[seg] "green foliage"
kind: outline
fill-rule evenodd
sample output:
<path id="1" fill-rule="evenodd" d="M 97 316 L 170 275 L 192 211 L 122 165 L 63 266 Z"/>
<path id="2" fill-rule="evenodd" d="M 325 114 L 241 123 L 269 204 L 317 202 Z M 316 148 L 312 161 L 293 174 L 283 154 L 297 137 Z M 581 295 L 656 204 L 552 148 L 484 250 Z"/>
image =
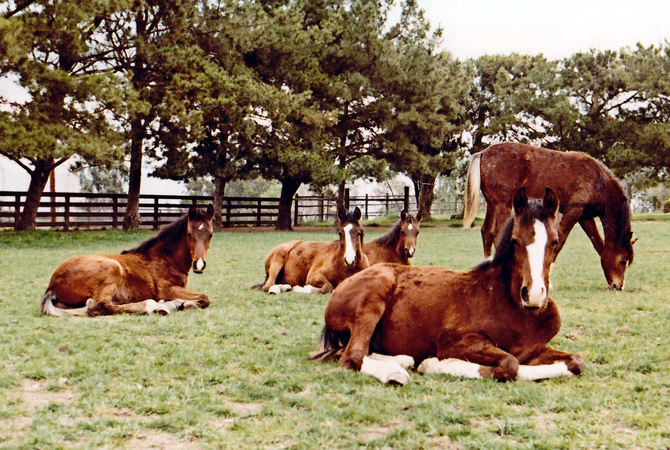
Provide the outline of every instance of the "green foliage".
<path id="1" fill-rule="evenodd" d="M 670 213 L 670 199 L 666 199 L 663 203 L 663 212 L 666 213 Z"/>
<path id="2" fill-rule="evenodd" d="M 189 287 L 213 298 L 207 310 L 177 312 L 166 317 L 128 315 L 87 319 L 40 317 L 39 300 L 55 267 L 67 258 L 79 254 L 118 252 L 152 235 L 146 231 L 0 233 L 0 327 L 4 333 L 0 345 L 0 446 L 12 448 L 45 447 L 104 447 L 189 446 L 243 448 L 277 447 L 504 448 L 666 448 L 670 443 L 667 414 L 669 406 L 667 374 L 670 369 L 664 332 L 668 323 L 666 257 L 670 247 L 670 222 L 633 222 L 637 237 L 635 263 L 629 268 L 625 291 L 607 290 L 598 259 L 585 233 L 573 231 L 552 272 L 552 296 L 559 306 L 563 321 L 561 331 L 551 344 L 556 348 L 581 354 L 587 363 L 583 376 L 534 382 L 499 383 L 491 380 L 469 380 L 412 373 L 412 381 L 402 389 L 383 385 L 376 380 L 330 363 L 314 363 L 306 358 L 319 339 L 327 296 L 288 293 L 273 297 L 246 287 L 263 280 L 263 258 L 274 245 L 294 239 L 325 241 L 337 239 L 331 228 L 322 232 L 264 233 L 223 232 L 213 236 L 205 274 L 189 277 Z M 412 263 L 464 269 L 479 263 L 482 257 L 479 229 L 424 228 Z M 365 239 L 375 239 L 387 229 L 367 229 Z"/>

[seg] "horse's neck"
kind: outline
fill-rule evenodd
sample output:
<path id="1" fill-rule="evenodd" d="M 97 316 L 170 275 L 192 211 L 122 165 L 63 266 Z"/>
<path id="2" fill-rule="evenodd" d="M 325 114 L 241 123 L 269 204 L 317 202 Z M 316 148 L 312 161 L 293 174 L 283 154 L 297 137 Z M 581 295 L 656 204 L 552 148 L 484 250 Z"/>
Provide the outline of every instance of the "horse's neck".
<path id="1" fill-rule="evenodd" d="M 630 230 L 630 221 L 629 214 L 623 209 L 628 207 L 625 195 L 622 189 L 616 180 L 612 179 L 605 195 L 605 213 L 600 218 L 602 223 L 606 241 L 616 241 L 618 237 L 624 229 Z"/>
<path id="2" fill-rule="evenodd" d="M 151 259 L 158 259 L 162 260 L 164 268 L 178 276 L 187 276 L 190 270 L 192 263 L 192 259 L 186 243 L 185 239 L 181 239 L 176 245 L 169 246 L 165 245 L 160 245 L 153 249 L 150 256 Z"/>

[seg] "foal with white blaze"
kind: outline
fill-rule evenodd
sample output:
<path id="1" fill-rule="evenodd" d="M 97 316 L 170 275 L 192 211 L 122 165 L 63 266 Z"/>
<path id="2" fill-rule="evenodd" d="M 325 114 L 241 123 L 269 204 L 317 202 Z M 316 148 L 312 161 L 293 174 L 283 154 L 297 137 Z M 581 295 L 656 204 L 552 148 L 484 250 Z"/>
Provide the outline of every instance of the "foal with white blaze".
<path id="1" fill-rule="evenodd" d="M 335 355 L 341 366 L 369 373 L 384 382 L 406 383 L 409 379 L 408 367 L 412 359 L 420 364 L 417 370 L 422 373 L 447 373 L 455 376 L 476 377 L 494 377 L 500 380 L 548 378 L 582 373 L 583 361 L 580 356 L 552 349 L 546 345 L 559 331 L 561 322 L 557 307 L 548 294 L 550 271 L 558 241 L 556 225 L 557 196 L 547 188 L 543 201 L 529 200 L 523 187 L 514 197 L 514 215 L 509 218 L 500 237 L 494 258 L 468 271 L 454 271 L 438 267 L 422 267 L 393 264 L 376 264 L 347 279 L 333 293 L 325 310 L 325 326 L 317 354 L 320 360 Z"/>
<path id="2" fill-rule="evenodd" d="M 338 215 L 335 226 L 340 239 L 332 242 L 294 241 L 281 244 L 270 251 L 265 260 L 266 280 L 261 289 L 273 295 L 291 290 L 302 293 L 330 293 L 343 279 L 369 266 L 367 257 L 363 251 L 363 230 L 360 223 L 361 215 L 361 210 L 357 206 L 353 212 L 349 212 L 342 206 L 338 206 Z"/>

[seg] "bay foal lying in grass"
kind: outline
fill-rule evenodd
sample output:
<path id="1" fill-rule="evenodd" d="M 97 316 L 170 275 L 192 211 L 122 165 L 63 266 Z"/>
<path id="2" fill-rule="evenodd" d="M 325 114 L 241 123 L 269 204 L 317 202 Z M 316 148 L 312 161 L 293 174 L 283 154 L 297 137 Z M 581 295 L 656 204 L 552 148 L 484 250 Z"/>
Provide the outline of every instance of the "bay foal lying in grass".
<path id="1" fill-rule="evenodd" d="M 363 230 L 360 223 L 361 211 L 357 206 L 353 212 L 348 212 L 343 206 L 339 206 L 337 219 L 335 225 L 336 230 L 339 235 L 339 240 L 327 243 L 310 241 L 293 241 L 281 244 L 270 251 L 265 260 L 266 280 L 261 289 L 271 294 L 276 294 L 290 290 L 303 293 L 329 293 L 344 279 L 368 266 L 368 260 L 363 251 Z"/>
<path id="2" fill-rule="evenodd" d="M 470 377 L 494 377 L 500 380 L 537 379 L 582 373 L 583 361 L 580 356 L 552 349 L 546 345 L 560 330 L 560 318 L 557 306 L 548 295 L 549 277 L 558 238 L 556 227 L 557 196 L 548 188 L 542 201 L 528 200 L 523 187 L 514 197 L 514 214 L 505 225 L 493 259 L 467 271 L 454 271 L 438 267 L 422 267 L 393 264 L 377 264 L 345 280 L 333 293 L 328 302 L 325 313 L 325 326 L 319 347 L 313 355 L 314 360 L 339 357 L 339 365 L 372 375 L 384 382 L 406 383 L 410 380 L 406 368 L 415 362 L 422 362 L 417 371 L 424 373 L 442 373 Z"/>
<path id="3" fill-rule="evenodd" d="M 391 229 L 388 233 L 376 239 L 363 244 L 363 248 L 368 260 L 369 264 L 372 265 L 383 262 L 405 264 L 409 264 L 409 260 L 415 253 L 420 226 L 421 217 L 415 217 L 403 210 L 400 215 L 400 219 Z"/>
<path id="4" fill-rule="evenodd" d="M 202 273 L 206 265 L 206 256 L 213 230 L 212 225 L 213 208 L 211 204 L 205 212 L 192 206 L 187 214 L 163 228 L 154 236 L 133 249 L 125 251 L 121 254 L 91 255 L 72 257 L 55 270 L 41 303 L 42 314 L 57 316 L 73 315 L 84 316 L 110 315 L 120 313 L 159 313 L 164 315 L 176 310 L 205 308 L 210 304 L 207 295 L 193 292 L 186 288 L 188 274 L 191 268 L 196 273 Z"/>

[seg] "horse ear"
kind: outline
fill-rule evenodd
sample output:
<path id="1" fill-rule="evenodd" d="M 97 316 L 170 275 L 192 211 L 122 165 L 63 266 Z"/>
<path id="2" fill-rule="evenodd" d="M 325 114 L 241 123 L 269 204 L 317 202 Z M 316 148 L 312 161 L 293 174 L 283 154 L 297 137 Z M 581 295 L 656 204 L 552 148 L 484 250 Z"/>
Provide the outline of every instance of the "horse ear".
<path id="1" fill-rule="evenodd" d="M 214 214 L 214 209 L 212 204 L 209 204 L 206 211 L 206 220 L 208 220 L 208 221 L 212 219 Z"/>
<path id="2" fill-rule="evenodd" d="M 196 206 L 194 205 L 190 207 L 188 211 L 188 219 L 190 220 L 194 220 L 196 216 Z"/>
<path id="3" fill-rule="evenodd" d="M 354 220 L 358 221 L 361 219 L 361 215 L 362 215 L 361 211 L 359 207 L 356 207 L 353 213 L 353 216 Z"/>
<path id="4" fill-rule="evenodd" d="M 521 187 L 516 193 L 513 200 L 513 206 L 516 214 L 520 213 L 527 205 L 528 201 L 525 187 Z"/>
<path id="5" fill-rule="evenodd" d="M 555 217 L 556 213 L 558 209 L 559 202 L 558 198 L 555 193 L 552 189 L 547 187 L 545 190 L 545 195 L 543 201 L 544 208 L 553 216 Z"/>
<path id="6" fill-rule="evenodd" d="M 635 244 L 636 241 L 637 243 L 638 238 L 634 239 L 634 240 L 632 239 L 633 233 L 632 231 L 628 231 L 626 235 L 626 241 L 632 242 L 631 243 L 631 245 Z"/>
<path id="7" fill-rule="evenodd" d="M 403 209 L 400 214 L 400 217 L 402 221 L 405 221 L 407 217 L 407 211 L 404 209 Z"/>
<path id="8" fill-rule="evenodd" d="M 346 218 L 347 211 L 342 204 L 339 204 L 337 214 L 338 214 L 338 218 L 340 221 Z"/>
<path id="9" fill-rule="evenodd" d="M 422 222 L 421 221 L 423 217 L 421 213 L 417 213 L 416 219 L 418 222 Z"/>

